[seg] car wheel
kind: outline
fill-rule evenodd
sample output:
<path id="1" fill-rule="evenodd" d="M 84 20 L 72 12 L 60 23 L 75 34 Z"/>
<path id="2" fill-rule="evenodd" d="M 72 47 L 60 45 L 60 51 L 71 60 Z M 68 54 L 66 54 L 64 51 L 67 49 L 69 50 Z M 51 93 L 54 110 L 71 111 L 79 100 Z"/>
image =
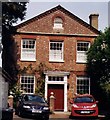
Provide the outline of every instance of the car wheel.
<path id="1" fill-rule="evenodd" d="M 15 115 L 18 115 L 18 113 L 15 109 Z"/>
<path id="2" fill-rule="evenodd" d="M 20 117 L 24 117 L 24 114 L 19 111 L 18 112 L 18 116 Z"/>
<path id="3" fill-rule="evenodd" d="M 49 116 L 43 116 L 39 119 L 42 120 L 49 120 Z M 38 120 L 37 118 L 36 120 Z"/>
<path id="4" fill-rule="evenodd" d="M 19 114 L 17 115 L 21 117 L 21 112 L 19 110 L 17 114 Z"/>
<path id="5" fill-rule="evenodd" d="M 69 119 L 73 119 L 74 118 L 70 113 L 69 118 Z"/>
<path id="6" fill-rule="evenodd" d="M 44 116 L 46 117 L 42 117 L 42 120 L 49 120 L 49 116 Z"/>
<path id="7" fill-rule="evenodd" d="M 72 119 L 72 116 L 69 116 L 69 119 Z"/>

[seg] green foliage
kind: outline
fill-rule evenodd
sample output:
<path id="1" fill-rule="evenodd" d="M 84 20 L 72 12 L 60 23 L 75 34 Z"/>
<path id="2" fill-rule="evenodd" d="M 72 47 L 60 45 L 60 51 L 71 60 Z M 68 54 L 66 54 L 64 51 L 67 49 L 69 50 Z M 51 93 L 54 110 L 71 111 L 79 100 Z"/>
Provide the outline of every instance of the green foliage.
<path id="1" fill-rule="evenodd" d="M 87 67 L 88 73 L 92 79 L 94 81 L 98 83 L 102 88 L 103 89 L 107 92 L 108 91 L 110 91 L 110 90 L 108 90 L 110 79 L 110 28 L 106 28 L 104 33 L 101 33 L 95 40 L 89 51 L 87 55 L 88 65 Z"/>
<path id="2" fill-rule="evenodd" d="M 2 2 L 2 43 L 3 47 L 2 54 L 2 66 L 5 71 L 13 78 L 13 81 L 10 82 L 10 89 L 12 85 L 13 86 L 17 81 L 17 76 L 18 72 L 17 63 L 17 46 L 13 38 L 13 36 L 16 31 L 15 27 L 13 27 L 13 24 L 17 22 L 19 20 L 23 20 L 25 16 L 27 7 L 26 9 L 27 2 Z"/>
<path id="3" fill-rule="evenodd" d="M 16 104 L 20 95 L 22 94 L 22 91 L 20 89 L 20 85 L 18 83 L 17 85 L 15 84 L 10 91 L 10 94 L 14 95 L 13 96 L 14 103 L 13 104 L 14 109 L 16 106 Z"/>
<path id="4" fill-rule="evenodd" d="M 45 89 L 45 84 L 44 71 L 48 69 L 48 68 L 44 63 L 40 63 L 38 67 L 36 69 L 37 74 L 38 72 L 37 82 L 35 90 L 35 93 L 42 95 L 44 95 L 45 90 L 44 87 Z"/>
<path id="5" fill-rule="evenodd" d="M 37 94 L 44 96 L 45 91 L 44 87 L 45 89 L 45 80 L 44 71 L 50 70 L 52 69 L 48 67 L 45 63 L 42 62 L 40 63 L 35 67 L 31 64 L 30 64 L 26 66 L 21 69 L 21 67 L 19 70 L 19 74 L 32 74 L 36 75 L 36 79 L 35 92 Z"/>
<path id="6" fill-rule="evenodd" d="M 13 23 L 16 23 L 19 19 L 22 20 L 24 19 L 26 12 L 26 4 L 28 3 L 24 2 L 3 2 L 2 5 L 2 23 L 3 27 L 7 28 L 8 30 L 9 28 L 9 27 L 13 25 Z"/>
<path id="7" fill-rule="evenodd" d="M 107 94 L 110 94 L 110 83 L 108 82 L 104 82 L 106 83 L 100 84 L 103 90 L 105 90 Z"/>

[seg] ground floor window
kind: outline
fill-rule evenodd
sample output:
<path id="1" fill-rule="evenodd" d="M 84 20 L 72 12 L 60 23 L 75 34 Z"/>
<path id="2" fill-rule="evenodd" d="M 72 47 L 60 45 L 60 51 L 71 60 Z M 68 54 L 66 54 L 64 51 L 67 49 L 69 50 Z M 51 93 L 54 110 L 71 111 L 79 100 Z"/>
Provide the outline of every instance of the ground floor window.
<path id="1" fill-rule="evenodd" d="M 85 76 L 77 76 L 77 93 L 80 94 L 86 94 L 86 93 L 90 94 L 90 78 Z"/>
<path id="2" fill-rule="evenodd" d="M 34 90 L 35 86 L 34 88 L 35 84 L 35 76 L 31 76 L 23 75 L 21 77 L 20 75 L 20 80 L 21 90 L 25 91 L 27 93 L 34 93 Z"/>

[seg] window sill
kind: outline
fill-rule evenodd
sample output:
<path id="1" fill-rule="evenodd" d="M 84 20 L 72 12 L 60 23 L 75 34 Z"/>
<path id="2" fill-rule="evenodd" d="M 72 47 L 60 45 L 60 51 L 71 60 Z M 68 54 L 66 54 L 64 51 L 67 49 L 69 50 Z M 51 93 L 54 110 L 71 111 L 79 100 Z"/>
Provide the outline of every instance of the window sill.
<path id="1" fill-rule="evenodd" d="M 28 92 L 24 94 L 28 94 L 33 95 L 34 93 L 35 92 L 31 93 L 30 93 L 29 94 Z"/>
<path id="2" fill-rule="evenodd" d="M 20 61 L 27 62 L 36 62 L 36 59 L 32 60 L 28 60 L 20 59 Z"/>
<path id="3" fill-rule="evenodd" d="M 87 62 L 83 61 L 76 61 L 77 64 L 87 64 Z"/>
<path id="4" fill-rule="evenodd" d="M 58 63 L 64 63 L 64 61 L 63 60 L 59 61 L 61 60 L 58 61 L 54 60 L 49 60 L 49 62 Z"/>
<path id="5" fill-rule="evenodd" d="M 61 27 L 53 27 L 53 29 L 58 30 L 63 30 L 65 28 Z"/>

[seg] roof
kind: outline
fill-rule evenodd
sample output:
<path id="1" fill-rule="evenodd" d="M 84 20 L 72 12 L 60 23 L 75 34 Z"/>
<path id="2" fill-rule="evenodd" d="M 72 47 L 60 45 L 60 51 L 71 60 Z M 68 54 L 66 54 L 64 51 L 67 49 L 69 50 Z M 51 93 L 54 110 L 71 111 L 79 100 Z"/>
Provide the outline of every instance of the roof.
<path id="1" fill-rule="evenodd" d="M 85 26 L 85 27 L 89 28 L 89 29 L 97 34 L 101 33 L 100 32 L 89 24 L 85 22 L 81 19 L 70 12 L 61 6 L 59 5 L 55 7 L 40 14 L 39 15 L 32 18 L 16 26 L 17 29 L 22 27 L 26 25 L 27 24 L 39 19 L 44 17 L 47 16 L 47 15 L 52 13 L 58 10 L 62 11 L 64 13 L 73 19 L 74 19 Z"/>

